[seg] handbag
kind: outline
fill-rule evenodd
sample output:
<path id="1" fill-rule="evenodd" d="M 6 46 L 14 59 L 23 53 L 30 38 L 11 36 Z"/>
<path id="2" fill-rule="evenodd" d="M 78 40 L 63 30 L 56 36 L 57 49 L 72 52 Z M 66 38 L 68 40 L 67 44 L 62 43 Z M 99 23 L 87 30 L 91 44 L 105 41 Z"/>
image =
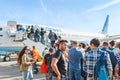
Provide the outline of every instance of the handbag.
<path id="1" fill-rule="evenodd" d="M 44 74 L 48 73 L 48 69 L 47 64 L 46 66 L 44 59 L 40 67 L 40 72 Z"/>

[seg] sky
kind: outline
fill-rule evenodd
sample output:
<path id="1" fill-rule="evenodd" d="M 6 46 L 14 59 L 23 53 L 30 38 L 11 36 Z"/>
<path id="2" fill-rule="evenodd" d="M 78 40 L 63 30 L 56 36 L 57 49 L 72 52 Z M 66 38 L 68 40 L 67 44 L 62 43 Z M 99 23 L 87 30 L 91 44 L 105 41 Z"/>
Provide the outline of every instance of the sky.
<path id="1" fill-rule="evenodd" d="M 109 15 L 110 16 L 109 21 L 108 33 L 109 35 L 113 35 L 120 34 L 119 29 L 120 31 L 120 0 L 0 0 L 0 23 L 7 23 L 7 21 L 16 21 L 19 23 L 32 24 L 36 24 L 50 26 L 58 27 L 67 29 L 76 30 L 80 32 L 85 32 L 100 33 L 102 29 L 107 15 Z"/>

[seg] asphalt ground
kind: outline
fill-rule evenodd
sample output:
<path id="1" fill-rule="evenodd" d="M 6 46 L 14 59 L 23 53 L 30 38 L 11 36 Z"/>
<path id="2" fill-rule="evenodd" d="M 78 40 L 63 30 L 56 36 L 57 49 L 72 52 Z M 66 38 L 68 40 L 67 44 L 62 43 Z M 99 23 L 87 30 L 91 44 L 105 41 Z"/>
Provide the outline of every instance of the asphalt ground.
<path id="1" fill-rule="evenodd" d="M 0 56 L 0 80 L 22 80 L 21 72 L 19 71 L 19 67 L 16 60 L 17 59 L 17 55 L 16 54 L 12 54 L 11 57 L 11 61 L 5 62 L 3 60 L 3 56 Z M 34 79 L 32 80 L 45 80 L 45 75 L 40 73 L 40 71 L 38 74 L 34 74 Z M 39 67 L 39 66 L 38 65 L 38 67 Z"/>

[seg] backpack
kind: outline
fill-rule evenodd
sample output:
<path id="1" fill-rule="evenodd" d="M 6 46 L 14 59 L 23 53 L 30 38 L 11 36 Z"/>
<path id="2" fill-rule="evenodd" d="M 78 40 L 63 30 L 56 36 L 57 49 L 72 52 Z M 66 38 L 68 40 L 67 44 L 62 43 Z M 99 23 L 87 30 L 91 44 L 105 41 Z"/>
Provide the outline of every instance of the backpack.
<path id="1" fill-rule="evenodd" d="M 105 55 L 105 53 L 102 53 L 99 60 L 97 62 L 94 69 L 94 80 L 110 80 L 109 73 L 107 66 L 107 60 L 105 59 L 107 59 Z"/>
<path id="2" fill-rule="evenodd" d="M 55 40 L 59 39 L 58 38 L 56 34 L 54 33 Z"/>

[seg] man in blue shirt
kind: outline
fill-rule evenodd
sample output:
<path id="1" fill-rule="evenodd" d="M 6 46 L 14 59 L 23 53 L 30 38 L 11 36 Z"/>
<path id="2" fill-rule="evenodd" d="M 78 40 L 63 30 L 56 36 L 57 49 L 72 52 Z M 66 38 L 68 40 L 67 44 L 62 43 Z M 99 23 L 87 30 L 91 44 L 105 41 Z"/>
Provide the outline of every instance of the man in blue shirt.
<path id="1" fill-rule="evenodd" d="M 81 77 L 80 79 L 81 75 L 80 77 L 81 73 L 81 63 L 82 55 L 81 51 L 77 49 L 77 42 L 75 42 L 73 41 L 71 46 L 73 47 L 70 49 L 68 53 L 69 65 L 69 76 L 70 80 L 81 80 Z"/>
<path id="2" fill-rule="evenodd" d="M 111 62 L 109 57 L 109 53 L 108 55 L 105 51 L 103 51 L 98 48 L 100 44 L 100 41 L 97 39 L 95 38 L 91 40 L 90 43 L 91 50 L 85 53 L 84 62 L 83 66 L 83 70 L 87 72 L 87 80 L 94 80 L 94 71 L 95 65 L 99 59 L 102 53 L 103 55 L 103 53 L 106 54 L 107 65 L 107 69 L 108 67 L 110 77 L 112 77 L 112 67 Z"/>

